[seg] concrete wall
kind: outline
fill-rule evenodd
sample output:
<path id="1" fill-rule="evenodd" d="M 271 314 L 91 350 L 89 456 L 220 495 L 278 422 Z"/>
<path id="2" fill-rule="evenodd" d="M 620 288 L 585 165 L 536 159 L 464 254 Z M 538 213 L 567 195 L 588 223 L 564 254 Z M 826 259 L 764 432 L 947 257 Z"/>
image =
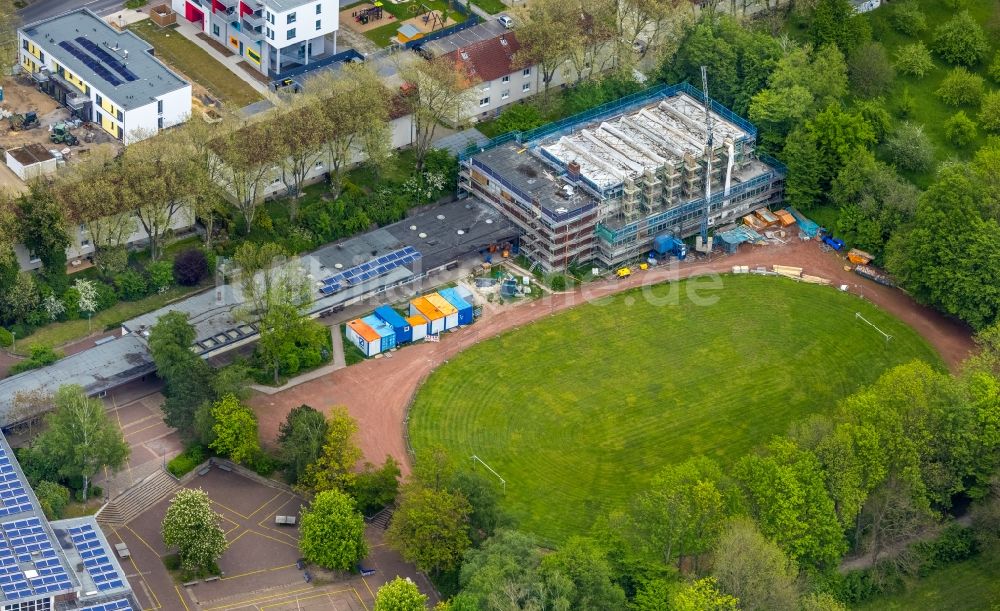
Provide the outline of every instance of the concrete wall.
<path id="1" fill-rule="evenodd" d="M 24 166 L 7 152 L 5 155 L 6 159 L 6 163 L 17 176 L 23 180 L 26 181 L 41 175 L 46 175 L 56 172 L 58 161 L 54 158 L 45 161 Z"/>

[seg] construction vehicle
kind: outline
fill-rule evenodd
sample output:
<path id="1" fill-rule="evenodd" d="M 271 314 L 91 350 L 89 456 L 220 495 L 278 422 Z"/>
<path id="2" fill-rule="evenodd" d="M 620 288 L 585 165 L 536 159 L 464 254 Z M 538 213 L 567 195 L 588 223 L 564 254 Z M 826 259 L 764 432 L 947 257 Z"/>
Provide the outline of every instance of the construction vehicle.
<path id="1" fill-rule="evenodd" d="M 653 242 L 654 251 L 661 256 L 670 255 L 676 256 L 678 260 L 685 260 L 687 253 L 687 246 L 681 239 L 670 235 L 662 235 L 656 237 Z"/>
<path id="2" fill-rule="evenodd" d="M 616 273 L 618 278 L 621 279 L 628 278 L 631 274 L 631 270 L 627 266 L 622 268 L 618 269 Z"/>
<path id="3" fill-rule="evenodd" d="M 38 126 L 39 124 L 37 113 L 32 111 L 22 114 L 18 113 L 10 116 L 9 119 L 10 126 L 12 130 L 17 131 L 29 129 Z"/>
<path id="4" fill-rule="evenodd" d="M 54 125 L 51 132 L 50 137 L 51 142 L 58 144 L 65 144 L 70 146 L 79 144 L 78 138 L 69 131 L 69 126 L 65 123 L 61 122 Z"/>

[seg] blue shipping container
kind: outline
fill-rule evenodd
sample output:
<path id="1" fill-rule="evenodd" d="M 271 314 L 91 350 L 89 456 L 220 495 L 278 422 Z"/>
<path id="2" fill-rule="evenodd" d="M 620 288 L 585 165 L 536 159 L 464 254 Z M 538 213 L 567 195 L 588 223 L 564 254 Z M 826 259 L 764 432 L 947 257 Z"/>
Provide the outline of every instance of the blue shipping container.
<path id="1" fill-rule="evenodd" d="M 473 323 L 473 310 L 472 305 L 461 296 L 455 288 L 446 288 L 438 291 L 440 295 L 458 310 L 458 325 L 467 325 Z"/>
<path id="2" fill-rule="evenodd" d="M 388 305 L 382 305 L 375 309 L 374 313 L 377 317 L 393 327 L 395 334 L 396 345 L 412 341 L 413 334 L 411 326 L 401 315 Z"/>
<path id="3" fill-rule="evenodd" d="M 374 315 L 369 315 L 360 320 L 372 328 L 381 338 L 381 352 L 387 351 L 395 347 L 396 343 L 396 337 L 392 326 Z"/>

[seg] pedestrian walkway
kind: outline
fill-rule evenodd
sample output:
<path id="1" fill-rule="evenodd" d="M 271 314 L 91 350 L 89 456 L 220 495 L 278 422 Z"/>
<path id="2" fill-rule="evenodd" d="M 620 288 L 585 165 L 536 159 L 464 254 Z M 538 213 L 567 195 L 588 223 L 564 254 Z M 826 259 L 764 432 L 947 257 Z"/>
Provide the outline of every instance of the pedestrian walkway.
<path id="1" fill-rule="evenodd" d="M 197 36 L 202 31 L 189 22 L 183 19 L 178 19 L 175 31 L 183 36 L 202 49 L 212 57 L 227 67 L 234 75 L 243 80 L 262 95 L 273 102 L 279 101 L 276 94 L 266 85 L 258 80 L 237 64 L 244 61 L 244 58 L 236 54 L 229 57 L 224 56 L 204 40 Z"/>

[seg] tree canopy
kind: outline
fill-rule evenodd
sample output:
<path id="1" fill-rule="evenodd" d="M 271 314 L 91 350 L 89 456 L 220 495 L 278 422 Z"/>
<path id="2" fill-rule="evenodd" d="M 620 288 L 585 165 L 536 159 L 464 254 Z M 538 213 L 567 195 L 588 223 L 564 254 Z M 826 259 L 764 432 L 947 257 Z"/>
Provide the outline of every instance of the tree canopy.
<path id="1" fill-rule="evenodd" d="M 363 517 L 357 510 L 353 498 L 337 490 L 325 490 L 317 494 L 307 509 L 302 512 L 299 546 L 306 560 L 328 569 L 353 570 L 359 561 L 367 555 L 368 549 L 364 536 L 365 528 Z"/>
<path id="2" fill-rule="evenodd" d="M 200 489 L 181 489 L 173 496 L 161 526 L 161 534 L 165 545 L 177 549 L 181 568 L 185 571 L 195 574 L 209 572 L 216 567 L 215 563 L 228 547 L 224 532 L 219 524 L 222 517 L 212 510 L 207 493 Z"/>

